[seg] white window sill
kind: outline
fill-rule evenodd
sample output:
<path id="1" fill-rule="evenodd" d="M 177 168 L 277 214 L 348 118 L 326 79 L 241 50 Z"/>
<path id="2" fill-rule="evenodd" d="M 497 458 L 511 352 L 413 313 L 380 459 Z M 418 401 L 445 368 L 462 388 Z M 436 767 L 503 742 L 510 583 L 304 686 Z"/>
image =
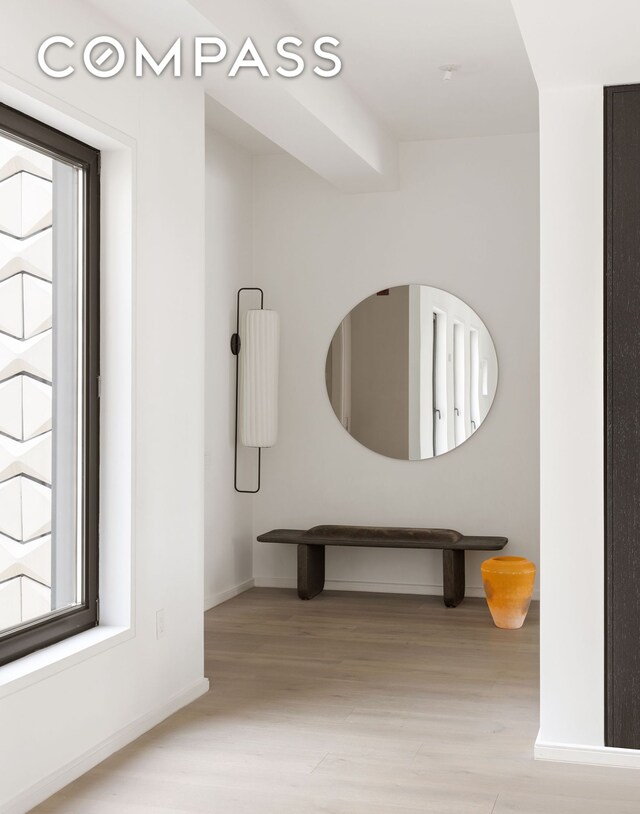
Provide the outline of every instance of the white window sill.
<path id="1" fill-rule="evenodd" d="M 93 628 L 0 667 L 0 699 L 21 690 L 73 666 L 126 641 L 134 637 L 134 632 L 131 627 L 109 626 L 104 625 Z"/>

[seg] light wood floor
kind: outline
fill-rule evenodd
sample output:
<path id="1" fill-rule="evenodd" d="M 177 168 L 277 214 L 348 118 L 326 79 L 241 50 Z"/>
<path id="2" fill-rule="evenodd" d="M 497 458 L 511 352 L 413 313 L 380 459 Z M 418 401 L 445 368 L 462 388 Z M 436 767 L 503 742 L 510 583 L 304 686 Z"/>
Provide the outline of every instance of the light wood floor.
<path id="1" fill-rule="evenodd" d="M 538 640 L 537 607 L 521 631 L 510 632 L 494 629 L 483 600 L 468 599 L 456 610 L 446 610 L 438 598 L 326 592 L 310 602 L 300 602 L 293 591 L 254 589 L 206 614 L 206 669 L 212 688 L 209 694 L 167 721 L 36 809 L 40 812 L 78 814 L 167 814 L 174 811 L 206 814 L 528 814 L 638 814 L 640 810 L 640 771 L 533 762 L 532 749 L 537 730 Z"/>

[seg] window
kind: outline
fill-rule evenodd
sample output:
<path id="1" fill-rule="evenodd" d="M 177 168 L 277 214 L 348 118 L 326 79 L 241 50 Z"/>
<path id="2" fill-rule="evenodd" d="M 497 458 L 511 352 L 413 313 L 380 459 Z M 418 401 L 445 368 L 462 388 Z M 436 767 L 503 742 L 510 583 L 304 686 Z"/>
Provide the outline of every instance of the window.
<path id="1" fill-rule="evenodd" d="M 98 624 L 99 287 L 99 153 L 91 147 L 0 104 L 0 665 Z"/>

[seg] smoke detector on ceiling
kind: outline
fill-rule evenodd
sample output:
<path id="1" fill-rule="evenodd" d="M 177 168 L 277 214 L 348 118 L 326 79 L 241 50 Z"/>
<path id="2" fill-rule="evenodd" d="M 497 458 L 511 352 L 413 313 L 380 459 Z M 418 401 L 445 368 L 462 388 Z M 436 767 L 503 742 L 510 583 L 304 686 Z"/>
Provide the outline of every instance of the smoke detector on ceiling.
<path id="1" fill-rule="evenodd" d="M 439 70 L 443 73 L 443 81 L 450 81 L 456 71 L 460 70 L 461 66 L 459 64 L 451 63 L 439 66 Z"/>

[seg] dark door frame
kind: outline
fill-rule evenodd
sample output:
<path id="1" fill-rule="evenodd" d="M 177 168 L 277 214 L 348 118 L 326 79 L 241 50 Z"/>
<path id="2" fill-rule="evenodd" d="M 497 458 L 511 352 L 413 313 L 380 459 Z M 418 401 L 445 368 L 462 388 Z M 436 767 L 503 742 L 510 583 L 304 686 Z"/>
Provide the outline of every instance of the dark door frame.
<path id="1" fill-rule="evenodd" d="M 632 304 L 640 300 L 640 235 L 633 225 L 640 222 L 640 104 L 631 111 L 624 109 L 625 94 L 637 94 L 640 102 L 640 84 L 604 87 L 604 497 L 605 519 L 605 744 L 611 747 L 640 748 L 640 700 L 634 702 L 634 677 L 640 667 L 640 581 L 633 576 L 640 573 L 640 505 L 636 522 L 634 501 L 640 502 L 640 467 L 635 466 L 630 449 L 640 451 L 640 421 L 629 407 L 640 388 L 640 364 L 635 364 L 636 355 L 640 361 L 640 338 L 635 342 L 629 326 L 637 323 Z M 615 141 L 616 131 L 622 140 Z"/>

